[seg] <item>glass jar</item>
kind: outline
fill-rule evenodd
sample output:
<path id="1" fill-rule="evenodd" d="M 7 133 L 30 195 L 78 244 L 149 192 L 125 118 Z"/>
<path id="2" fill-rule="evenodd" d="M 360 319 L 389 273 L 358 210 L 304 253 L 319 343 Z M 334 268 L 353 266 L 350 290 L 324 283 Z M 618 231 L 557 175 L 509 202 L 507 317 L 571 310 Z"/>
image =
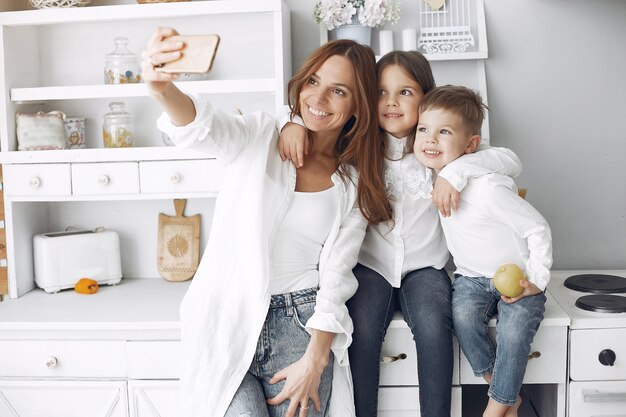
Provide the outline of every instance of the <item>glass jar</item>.
<path id="1" fill-rule="evenodd" d="M 133 123 L 131 115 L 125 111 L 125 104 L 122 102 L 113 102 L 109 104 L 110 111 L 103 116 L 103 133 L 104 147 L 108 148 L 133 147 Z"/>
<path id="2" fill-rule="evenodd" d="M 137 55 L 128 50 L 128 38 L 122 37 L 117 37 L 113 40 L 116 46 L 114 51 L 106 56 L 104 74 L 105 84 L 115 84 L 138 83 L 141 81 L 141 68 L 140 61 Z"/>

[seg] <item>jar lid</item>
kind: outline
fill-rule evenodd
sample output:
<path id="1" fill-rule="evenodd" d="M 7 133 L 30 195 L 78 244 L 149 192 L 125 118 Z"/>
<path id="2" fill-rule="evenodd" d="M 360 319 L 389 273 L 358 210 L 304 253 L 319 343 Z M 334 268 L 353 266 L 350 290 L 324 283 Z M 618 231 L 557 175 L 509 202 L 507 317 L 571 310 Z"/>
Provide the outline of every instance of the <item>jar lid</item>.
<path id="1" fill-rule="evenodd" d="M 110 103 L 109 104 L 110 112 L 106 114 L 130 114 L 125 111 L 125 103 L 123 102 L 112 102 Z"/>
<path id="2" fill-rule="evenodd" d="M 123 58 L 135 58 L 137 55 L 130 51 L 127 47 L 129 40 L 125 37 L 117 37 L 113 39 L 116 46 L 114 51 L 106 55 L 106 58 L 110 59 Z"/>

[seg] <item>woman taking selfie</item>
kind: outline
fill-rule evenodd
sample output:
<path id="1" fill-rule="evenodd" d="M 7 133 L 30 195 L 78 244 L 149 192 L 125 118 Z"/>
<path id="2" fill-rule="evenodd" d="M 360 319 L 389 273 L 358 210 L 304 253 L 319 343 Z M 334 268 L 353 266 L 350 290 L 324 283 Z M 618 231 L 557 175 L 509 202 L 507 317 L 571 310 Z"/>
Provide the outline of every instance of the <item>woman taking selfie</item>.
<path id="1" fill-rule="evenodd" d="M 165 110 L 157 125 L 180 146 L 214 155 L 224 163 L 223 184 L 216 204 L 209 242 L 195 276 L 181 306 L 181 335 L 183 359 L 181 399 L 185 416 L 261 416 L 284 417 L 325 416 L 348 417 L 354 415 L 350 373 L 346 352 L 351 341 L 352 323 L 344 302 L 355 293 L 357 284 L 352 272 L 368 224 L 390 220 L 390 207 L 382 182 L 382 145 L 377 127 L 375 58 L 371 49 L 346 40 L 329 42 L 316 50 L 287 84 L 291 113 L 301 116 L 310 133 L 311 146 L 304 168 L 296 170 L 290 161 L 282 161 L 277 149 L 277 134 L 274 117 L 260 112 L 235 117 L 218 110 L 199 98 L 185 95 L 172 82 L 177 76 L 156 71 L 157 67 L 180 58 L 181 43 L 168 41 L 168 37 L 177 34 L 173 29 L 161 28 L 154 33 L 143 55 L 143 77 L 152 97 Z"/>

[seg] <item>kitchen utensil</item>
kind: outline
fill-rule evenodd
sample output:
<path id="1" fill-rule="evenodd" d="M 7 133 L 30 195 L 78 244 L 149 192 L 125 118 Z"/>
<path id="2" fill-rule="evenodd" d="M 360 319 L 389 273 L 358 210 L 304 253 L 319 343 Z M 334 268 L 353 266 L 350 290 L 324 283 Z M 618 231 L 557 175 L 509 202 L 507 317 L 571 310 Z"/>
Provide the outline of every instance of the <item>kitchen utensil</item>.
<path id="1" fill-rule="evenodd" d="M 189 217 L 184 217 L 184 211 L 186 204 L 186 199 L 174 199 L 176 216 L 169 216 L 159 212 L 158 241 L 158 252 L 157 265 L 159 273 L 163 278 L 169 281 L 184 281 L 192 278 L 196 271 L 199 263 L 200 213 Z"/>

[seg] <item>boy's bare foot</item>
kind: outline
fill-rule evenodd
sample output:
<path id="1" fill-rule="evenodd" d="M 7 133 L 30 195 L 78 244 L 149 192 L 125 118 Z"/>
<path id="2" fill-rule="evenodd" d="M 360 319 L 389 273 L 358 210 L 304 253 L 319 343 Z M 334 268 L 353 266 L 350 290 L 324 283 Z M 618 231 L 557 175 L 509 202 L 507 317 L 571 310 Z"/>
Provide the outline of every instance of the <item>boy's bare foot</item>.
<path id="1" fill-rule="evenodd" d="M 508 407 L 507 411 L 505 412 L 504 417 L 518 417 L 518 410 L 521 405 L 522 401 L 522 397 L 518 395 L 517 400 L 515 405 Z"/>

